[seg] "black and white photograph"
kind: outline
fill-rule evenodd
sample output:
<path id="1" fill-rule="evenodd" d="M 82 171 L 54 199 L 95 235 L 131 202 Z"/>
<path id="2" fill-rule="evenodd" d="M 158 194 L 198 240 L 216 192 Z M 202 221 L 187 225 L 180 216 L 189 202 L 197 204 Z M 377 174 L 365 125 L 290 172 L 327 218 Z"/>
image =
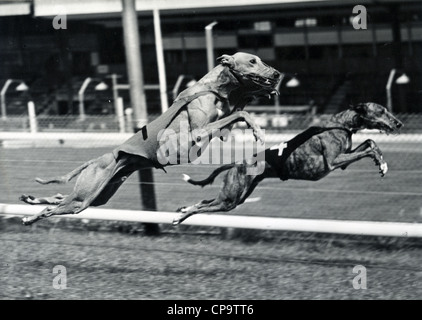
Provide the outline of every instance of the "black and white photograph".
<path id="1" fill-rule="evenodd" d="M 0 0 L 0 300 L 139 300 L 152 302 L 154 318 L 261 318 L 281 300 L 421 300 L 422 294 L 422 2 L 418 0 L 18 0 Z"/>

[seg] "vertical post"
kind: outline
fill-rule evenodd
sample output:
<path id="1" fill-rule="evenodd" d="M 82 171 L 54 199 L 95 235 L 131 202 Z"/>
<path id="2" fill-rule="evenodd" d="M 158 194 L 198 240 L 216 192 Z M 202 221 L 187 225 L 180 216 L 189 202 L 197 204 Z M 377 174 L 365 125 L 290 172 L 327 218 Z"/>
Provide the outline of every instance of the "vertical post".
<path id="1" fill-rule="evenodd" d="M 117 80 L 118 76 L 117 74 L 113 74 L 110 76 L 112 81 L 112 85 L 113 101 L 116 115 L 117 119 L 119 117 L 118 112 L 118 107 L 119 109 L 118 102 L 118 93 Z"/>
<path id="2" fill-rule="evenodd" d="M 392 23 L 391 28 L 392 26 L 393 43 L 392 50 L 393 48 L 393 53 L 395 61 L 395 68 L 400 69 L 403 67 L 402 51 L 401 44 L 401 27 L 399 17 L 400 7 L 397 5 L 392 5 L 390 8 L 390 15 L 392 19 Z"/>
<path id="3" fill-rule="evenodd" d="M 122 0 L 122 4 L 123 10 L 122 15 L 126 61 L 129 79 L 131 104 L 134 114 L 134 132 L 139 131 L 143 126 L 147 124 L 147 108 L 144 88 L 141 58 L 139 34 L 137 16 L 135 6 L 135 0 Z M 139 170 L 140 189 L 142 200 L 142 206 L 144 210 L 156 210 L 155 196 L 152 169 L 146 169 L 144 170 Z M 159 234 L 159 228 L 158 224 L 144 224 L 145 228 L 145 233 L 151 235 L 155 235 Z"/>
<path id="4" fill-rule="evenodd" d="M 206 40 L 207 56 L 208 71 L 211 71 L 214 67 L 214 52 L 213 39 L 213 35 L 212 31 L 214 26 L 219 22 L 215 21 L 206 26 L 205 29 Z"/>
<path id="5" fill-rule="evenodd" d="M 156 49 L 157 60 L 159 76 L 160 94 L 162 113 L 164 113 L 168 108 L 167 86 L 166 79 L 166 75 L 164 59 L 162 39 L 161 27 L 159 10 L 155 8 L 153 11 L 154 25 L 154 30 Z"/>
<path id="6" fill-rule="evenodd" d="M 393 68 L 390 72 L 388 80 L 386 87 L 387 101 L 387 108 L 391 113 L 392 109 L 392 93 L 391 95 L 392 86 L 395 74 L 396 74 L 396 70 L 394 69 Z"/>
<path id="7" fill-rule="evenodd" d="M 79 119 L 82 121 L 86 119 L 84 103 L 84 93 L 85 91 L 92 79 L 89 77 L 85 79 L 78 92 L 79 108 Z"/>
<path id="8" fill-rule="evenodd" d="M 130 88 L 131 105 L 134 111 L 135 122 L 134 127 L 138 130 L 148 123 L 147 116 L 147 109 L 143 78 L 143 72 L 141 60 L 140 43 L 137 16 L 135 8 L 135 0 L 122 0 L 123 8 L 123 25 L 126 59 Z"/>
<path id="9" fill-rule="evenodd" d="M 65 30 L 60 29 L 55 31 L 57 42 L 58 40 L 58 45 L 60 52 L 60 58 L 63 64 L 63 69 L 65 77 L 65 81 L 67 94 L 67 114 L 73 114 L 73 94 L 72 71 L 72 54 L 69 49 L 68 40 L 69 42 L 68 35 L 70 33 Z"/>
<path id="10" fill-rule="evenodd" d="M 311 73 L 310 49 L 309 38 L 309 33 L 308 26 L 306 20 L 308 19 L 305 19 L 304 24 L 304 37 L 305 51 L 306 69 L 306 73 L 308 77 Z M 307 85 L 306 88 L 305 92 L 306 98 L 306 100 L 309 101 L 309 90 Z M 295 100 L 297 99 L 295 93 Z"/>
<path id="11" fill-rule="evenodd" d="M 119 127 L 119 131 L 120 133 L 124 133 L 125 131 L 125 125 L 124 108 L 123 99 L 122 97 L 118 97 L 117 99 L 116 108 L 116 112 L 118 119 Z"/>
<path id="12" fill-rule="evenodd" d="M 1 99 L 0 103 L 1 105 L 1 118 L 2 120 L 6 120 L 7 119 L 6 110 L 5 93 L 4 95 L 2 92 L 0 100 Z"/>
<path id="13" fill-rule="evenodd" d="M 28 105 L 27 103 L 28 109 L 28 115 L 29 119 L 30 131 L 31 133 L 35 133 L 38 131 L 37 128 L 37 122 L 35 109 L 35 105 L 33 101 L 28 101 Z"/>
<path id="14" fill-rule="evenodd" d="M 6 102 L 5 96 L 8 88 L 13 81 L 14 80 L 8 79 L 3 86 L 0 93 L 1 101 L 1 108 L 2 120 L 6 120 L 7 119 Z"/>
<path id="15" fill-rule="evenodd" d="M 124 113 L 126 117 L 126 123 L 128 126 L 127 130 L 130 132 L 131 131 L 131 127 L 133 122 L 133 116 L 132 118 L 133 113 L 133 109 L 131 108 L 126 108 L 124 111 Z"/>
<path id="16" fill-rule="evenodd" d="M 279 95 L 277 94 L 274 95 L 274 100 L 275 112 L 277 116 L 280 114 L 280 106 Z M 278 91 L 280 90 L 281 82 L 283 81 L 284 75 L 285 74 L 282 74 L 281 78 L 276 88 L 277 92 Z"/>
<path id="17" fill-rule="evenodd" d="M 401 70 L 403 69 L 403 64 L 402 45 L 401 40 L 402 42 L 401 31 L 401 25 L 399 17 L 400 13 L 400 7 L 398 4 L 390 6 L 390 15 L 392 19 L 392 33 L 393 37 L 392 42 L 392 46 L 394 58 L 394 68 Z M 407 112 L 407 105 L 404 88 L 400 87 L 397 90 L 397 103 L 395 107 L 395 112 Z"/>

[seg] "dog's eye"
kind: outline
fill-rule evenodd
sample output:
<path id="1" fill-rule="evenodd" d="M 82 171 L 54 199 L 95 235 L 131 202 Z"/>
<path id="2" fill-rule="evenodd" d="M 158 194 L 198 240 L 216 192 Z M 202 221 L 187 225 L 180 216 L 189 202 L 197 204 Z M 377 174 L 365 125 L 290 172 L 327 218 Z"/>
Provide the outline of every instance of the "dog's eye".
<path id="1" fill-rule="evenodd" d="M 250 62 L 252 64 L 256 64 L 257 60 L 256 62 L 256 59 L 251 59 Z"/>

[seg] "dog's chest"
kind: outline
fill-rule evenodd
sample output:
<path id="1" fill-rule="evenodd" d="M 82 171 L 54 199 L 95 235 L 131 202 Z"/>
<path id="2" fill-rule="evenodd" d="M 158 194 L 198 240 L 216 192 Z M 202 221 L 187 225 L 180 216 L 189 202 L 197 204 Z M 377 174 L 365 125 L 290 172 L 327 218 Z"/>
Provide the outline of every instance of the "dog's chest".
<path id="1" fill-rule="evenodd" d="M 221 101 L 218 101 L 216 104 L 217 118 L 220 119 L 225 117 L 230 114 L 230 108 L 229 104 Z"/>
<path id="2" fill-rule="evenodd" d="M 349 152 L 352 148 L 352 140 L 351 138 L 347 138 L 345 144 L 344 143 L 345 147 L 345 152 Z"/>

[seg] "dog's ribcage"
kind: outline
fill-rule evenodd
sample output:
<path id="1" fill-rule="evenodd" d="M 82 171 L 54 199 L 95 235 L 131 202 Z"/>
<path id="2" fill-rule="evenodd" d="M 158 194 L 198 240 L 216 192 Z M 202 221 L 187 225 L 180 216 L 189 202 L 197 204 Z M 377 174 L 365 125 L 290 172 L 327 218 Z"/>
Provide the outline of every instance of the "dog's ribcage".
<path id="1" fill-rule="evenodd" d="M 331 130 L 314 136 L 300 146 L 290 155 L 285 164 L 285 171 L 289 179 L 318 180 L 326 176 L 331 170 L 330 165 L 338 155 L 350 151 L 351 145 L 351 139 L 349 138 L 347 133 L 341 130 Z"/>

